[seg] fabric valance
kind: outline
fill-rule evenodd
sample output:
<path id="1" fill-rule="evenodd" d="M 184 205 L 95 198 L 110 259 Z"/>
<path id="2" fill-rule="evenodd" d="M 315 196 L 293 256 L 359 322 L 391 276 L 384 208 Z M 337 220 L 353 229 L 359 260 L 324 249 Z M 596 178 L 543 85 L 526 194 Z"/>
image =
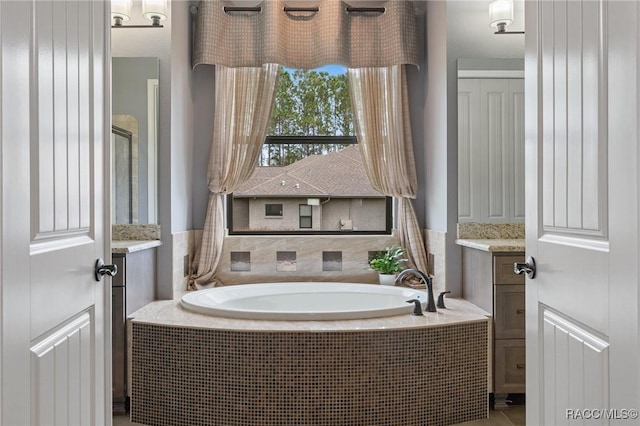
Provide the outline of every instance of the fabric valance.
<path id="1" fill-rule="evenodd" d="M 291 3 L 284 0 L 263 0 L 259 5 L 260 11 L 225 11 L 225 7 L 240 3 L 221 0 L 202 0 L 198 8 L 192 64 L 194 68 L 199 64 L 222 65 L 229 67 L 255 67 L 270 63 L 277 63 L 291 68 L 310 69 L 329 64 L 341 64 L 350 68 L 381 67 L 403 64 L 420 65 L 421 57 L 416 26 L 416 16 L 413 2 L 393 0 L 379 4 L 385 12 L 347 12 L 348 4 L 340 0 L 321 0 L 310 2 L 317 7 L 318 11 L 284 11 Z"/>

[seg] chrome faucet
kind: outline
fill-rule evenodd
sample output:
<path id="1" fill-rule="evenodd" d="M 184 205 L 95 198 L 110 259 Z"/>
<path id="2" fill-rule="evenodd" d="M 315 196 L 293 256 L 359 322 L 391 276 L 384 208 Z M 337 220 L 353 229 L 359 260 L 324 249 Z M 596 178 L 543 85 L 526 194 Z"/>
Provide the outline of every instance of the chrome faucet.
<path id="1" fill-rule="evenodd" d="M 416 276 L 425 283 L 428 293 L 428 300 L 426 310 L 429 312 L 437 312 L 433 292 L 432 279 L 422 272 L 416 269 L 409 268 L 411 269 L 406 269 L 399 273 L 395 280 L 395 285 L 400 284 L 402 280 L 406 275 L 411 274 Z"/>

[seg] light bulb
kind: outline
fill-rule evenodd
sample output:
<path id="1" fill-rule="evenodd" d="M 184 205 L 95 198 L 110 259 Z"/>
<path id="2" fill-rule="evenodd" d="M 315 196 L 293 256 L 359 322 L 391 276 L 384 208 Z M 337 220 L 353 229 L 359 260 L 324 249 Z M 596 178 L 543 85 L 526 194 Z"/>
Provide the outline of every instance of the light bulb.
<path id="1" fill-rule="evenodd" d="M 494 0 L 489 6 L 489 10 L 490 26 L 499 29 L 499 31 L 504 31 L 504 27 L 511 25 L 513 21 L 513 0 Z"/>
<path id="2" fill-rule="evenodd" d="M 167 0 L 143 0 L 142 4 L 142 8 L 143 16 L 147 19 L 152 20 L 154 26 L 159 26 L 159 22 L 167 19 L 168 7 Z"/>
<path id="3" fill-rule="evenodd" d="M 112 17 L 115 21 L 115 25 L 120 25 L 124 21 L 129 21 L 130 19 L 132 7 L 132 0 L 111 0 L 111 13 Z"/>

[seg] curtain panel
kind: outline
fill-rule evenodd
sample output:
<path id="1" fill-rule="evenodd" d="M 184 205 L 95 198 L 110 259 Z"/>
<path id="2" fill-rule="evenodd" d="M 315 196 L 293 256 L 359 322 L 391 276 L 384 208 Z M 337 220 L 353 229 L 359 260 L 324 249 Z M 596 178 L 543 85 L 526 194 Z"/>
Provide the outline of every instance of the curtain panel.
<path id="1" fill-rule="evenodd" d="M 366 171 L 372 187 L 385 195 L 394 197 L 398 200 L 397 221 L 398 236 L 401 244 L 406 248 L 410 265 L 427 274 L 429 270 L 423 235 L 411 200 L 416 198 L 417 180 L 409 113 L 408 94 L 405 65 L 397 65 L 390 67 L 348 69 L 349 85 L 354 114 L 354 126 Z"/>
<path id="2" fill-rule="evenodd" d="M 224 208 L 224 197 L 235 190 L 251 176 L 257 163 L 265 137 L 275 98 L 275 91 L 280 67 L 276 64 L 268 64 L 259 67 L 230 68 L 216 65 L 215 86 L 215 107 L 213 132 L 208 173 L 209 200 L 199 252 L 195 253 L 193 268 L 197 273 L 189 279 L 189 289 L 196 289 L 209 284 L 220 284 L 215 276 L 215 270 L 221 257 L 225 231 Z"/>
<path id="3" fill-rule="evenodd" d="M 293 68 L 310 69 L 329 64 L 341 64 L 350 68 L 373 67 L 382 67 L 400 64 L 420 65 L 421 53 L 417 37 L 415 7 L 412 1 L 388 1 L 380 5 L 385 8 L 384 13 L 370 12 L 347 12 L 347 4 L 340 0 L 320 0 L 311 2 L 320 9 L 316 12 L 284 12 L 286 4 L 283 0 L 265 0 L 260 3 L 261 12 L 225 12 L 225 6 L 231 6 L 233 2 L 218 0 L 201 0 L 197 16 L 192 64 L 194 68 L 199 64 L 222 65 L 229 67 L 258 67 L 268 63 L 276 63 Z"/>

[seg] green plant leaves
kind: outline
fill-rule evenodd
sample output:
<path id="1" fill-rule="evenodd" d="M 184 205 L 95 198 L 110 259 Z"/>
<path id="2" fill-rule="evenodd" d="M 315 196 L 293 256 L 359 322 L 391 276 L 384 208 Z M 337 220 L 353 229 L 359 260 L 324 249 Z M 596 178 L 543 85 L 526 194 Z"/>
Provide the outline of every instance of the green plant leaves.
<path id="1" fill-rule="evenodd" d="M 384 274 L 393 274 L 402 271 L 402 264 L 408 260 L 404 256 L 407 252 L 402 246 L 396 245 L 392 245 L 385 248 L 385 251 L 380 253 L 369 261 L 369 269 Z"/>

